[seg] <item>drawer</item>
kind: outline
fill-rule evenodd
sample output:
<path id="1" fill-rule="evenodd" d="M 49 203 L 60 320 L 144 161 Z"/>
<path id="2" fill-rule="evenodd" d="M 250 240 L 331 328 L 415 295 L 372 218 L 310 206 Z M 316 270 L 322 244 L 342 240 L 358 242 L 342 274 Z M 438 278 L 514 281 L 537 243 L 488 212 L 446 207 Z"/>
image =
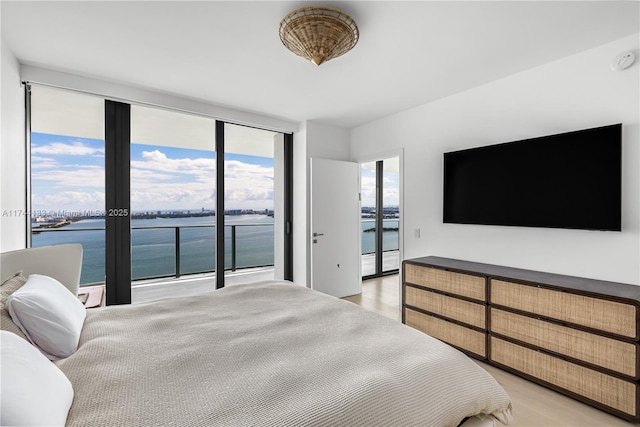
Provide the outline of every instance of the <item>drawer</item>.
<path id="1" fill-rule="evenodd" d="M 634 305 L 564 292 L 498 280 L 491 279 L 491 303 L 496 304 L 547 317 L 631 338 L 637 338 L 636 321 L 636 309 Z"/>
<path id="2" fill-rule="evenodd" d="M 405 323 L 410 326 L 427 334 L 482 358 L 486 358 L 486 334 L 475 330 L 470 329 L 454 323 L 405 308 Z"/>
<path id="3" fill-rule="evenodd" d="M 631 416 L 636 416 L 636 408 L 638 385 L 564 360 L 508 342 L 492 336 L 490 340 L 491 351 L 490 360 L 511 368 L 541 380 L 549 384 L 585 397 L 591 400 L 615 409 Z"/>
<path id="4" fill-rule="evenodd" d="M 405 303 L 414 307 L 471 325 L 482 329 L 486 329 L 486 305 L 472 302 L 408 286 L 405 286 Z"/>
<path id="5" fill-rule="evenodd" d="M 633 343 L 613 339 L 540 320 L 497 309 L 490 308 L 490 331 L 561 354 L 635 378 L 637 377 L 637 359 L 638 347 Z"/>
<path id="6" fill-rule="evenodd" d="M 486 283 L 484 277 L 470 275 L 406 263 L 404 266 L 404 280 L 407 282 L 448 293 L 470 298 L 481 301 L 486 301 Z"/>

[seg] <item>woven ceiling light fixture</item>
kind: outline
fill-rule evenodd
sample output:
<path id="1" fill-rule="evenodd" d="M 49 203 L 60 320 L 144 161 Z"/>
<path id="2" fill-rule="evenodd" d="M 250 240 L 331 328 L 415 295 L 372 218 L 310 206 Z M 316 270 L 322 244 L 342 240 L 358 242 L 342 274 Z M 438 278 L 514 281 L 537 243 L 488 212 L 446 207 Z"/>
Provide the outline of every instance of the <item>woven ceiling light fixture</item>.
<path id="1" fill-rule="evenodd" d="M 317 65 L 342 55 L 352 49 L 356 44 L 359 38 L 359 30 L 354 20 L 347 14 L 337 9 L 326 7 L 304 7 L 295 10 L 284 17 L 280 24 L 279 34 L 282 42 L 292 52 L 309 60 Z"/>

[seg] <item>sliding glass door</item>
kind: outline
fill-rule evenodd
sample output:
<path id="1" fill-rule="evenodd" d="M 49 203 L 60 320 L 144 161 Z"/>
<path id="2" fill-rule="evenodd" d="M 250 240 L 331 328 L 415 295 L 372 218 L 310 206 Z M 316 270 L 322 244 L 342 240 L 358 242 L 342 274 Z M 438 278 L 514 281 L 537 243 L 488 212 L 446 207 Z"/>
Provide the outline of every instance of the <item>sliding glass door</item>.
<path id="1" fill-rule="evenodd" d="M 278 195 L 282 196 L 281 181 L 276 179 L 276 155 L 283 152 L 283 137 L 281 133 L 274 132 L 226 123 L 224 133 L 224 208 L 225 262 L 226 282 L 231 283 L 233 275 L 243 269 L 250 269 L 254 276 L 266 280 L 274 278 L 274 268 L 278 268 L 276 260 L 276 240 L 282 240 L 282 235 L 277 239 L 275 218 L 283 219 L 281 211 L 276 215 L 276 199 Z"/>
<path id="2" fill-rule="evenodd" d="M 136 281 L 169 277 L 180 277 L 186 274 L 212 273 L 215 269 L 215 120 L 163 109 L 132 105 L 131 146 L 131 193 L 132 279 Z"/>
<path id="3" fill-rule="evenodd" d="M 107 304 L 131 303 L 131 285 L 147 286 L 195 275 L 207 275 L 207 285 L 197 287 L 198 291 L 224 286 L 226 277 L 231 285 L 235 274 L 251 271 L 254 275 L 236 280 L 243 282 L 276 278 L 292 279 L 291 222 L 292 135 L 225 123 L 211 118 L 164 109 L 112 101 L 99 97 L 34 85 L 30 114 L 32 126 L 30 151 L 31 185 L 29 195 L 33 212 L 40 213 L 33 218 L 32 246 L 69 242 L 82 243 L 84 250 L 82 285 L 107 283 Z"/>
<path id="4" fill-rule="evenodd" d="M 361 164 L 361 219 L 362 241 L 362 275 L 364 279 L 397 273 L 399 269 L 399 233 L 400 223 L 399 200 L 399 157 L 393 157 Z"/>
<path id="5" fill-rule="evenodd" d="M 381 184 L 382 190 L 382 259 L 381 274 L 388 274 L 398 272 L 400 264 L 399 255 L 399 231 L 400 227 L 399 194 L 400 190 L 399 181 L 399 157 L 395 157 L 382 160 L 382 180 Z"/>

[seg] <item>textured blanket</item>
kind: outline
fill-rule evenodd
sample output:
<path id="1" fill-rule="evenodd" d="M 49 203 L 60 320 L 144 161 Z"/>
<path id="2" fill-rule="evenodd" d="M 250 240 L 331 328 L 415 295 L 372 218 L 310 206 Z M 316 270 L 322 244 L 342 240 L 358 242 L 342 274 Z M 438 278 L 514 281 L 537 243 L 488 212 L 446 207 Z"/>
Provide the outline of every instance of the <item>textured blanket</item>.
<path id="1" fill-rule="evenodd" d="M 107 307 L 89 310 L 77 353 L 56 363 L 73 383 L 75 395 L 68 419 L 68 426 L 411 426 L 457 426 L 465 417 L 476 414 L 491 414 L 506 424 L 511 418 L 511 404 L 508 396 L 492 377 L 459 351 L 427 335 L 350 303 L 284 282 L 264 282 L 256 284 L 233 286 L 200 296 L 169 299 L 141 305 Z"/>

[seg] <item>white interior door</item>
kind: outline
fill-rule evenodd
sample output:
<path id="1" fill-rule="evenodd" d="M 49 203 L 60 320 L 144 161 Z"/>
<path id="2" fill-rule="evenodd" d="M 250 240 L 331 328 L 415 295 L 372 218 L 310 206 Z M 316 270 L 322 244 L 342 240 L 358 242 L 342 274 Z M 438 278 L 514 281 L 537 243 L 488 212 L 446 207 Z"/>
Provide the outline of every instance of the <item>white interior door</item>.
<path id="1" fill-rule="evenodd" d="M 358 163 L 313 158 L 311 163 L 311 285 L 314 290 L 338 297 L 342 297 L 361 293 L 360 256 L 360 212 L 359 189 L 359 167 Z"/>

